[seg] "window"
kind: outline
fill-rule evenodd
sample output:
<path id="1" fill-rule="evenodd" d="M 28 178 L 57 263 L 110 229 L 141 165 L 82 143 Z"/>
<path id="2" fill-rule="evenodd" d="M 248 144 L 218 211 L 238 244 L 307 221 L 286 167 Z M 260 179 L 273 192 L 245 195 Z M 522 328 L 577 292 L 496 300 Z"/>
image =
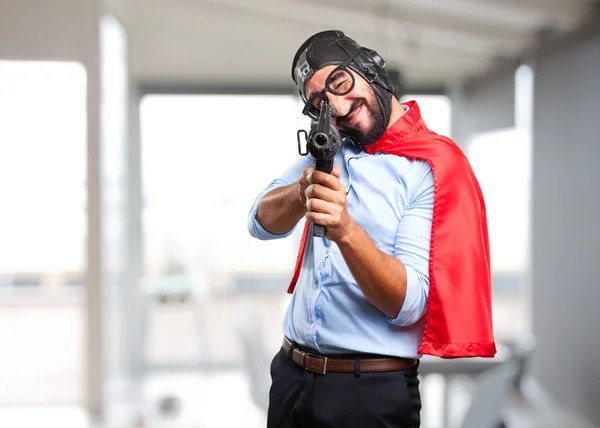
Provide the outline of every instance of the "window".
<path id="1" fill-rule="evenodd" d="M 465 150 L 481 186 L 486 203 L 491 251 L 494 325 L 497 340 L 509 342 L 522 339 L 530 333 L 530 310 L 528 296 L 530 261 L 530 208 L 531 186 L 532 142 L 531 128 L 533 107 L 533 72 L 529 66 L 522 66 L 515 73 L 515 126 L 511 128 L 496 130 L 475 135 L 468 141 Z"/>
<path id="2" fill-rule="evenodd" d="M 74 282 L 81 283 L 85 252 L 86 224 L 85 216 L 86 194 L 86 72 L 80 64 L 74 63 L 0 61 L 0 196 L 2 215 L 0 223 L 0 322 L 0 343 L 4 344 L 0 358 L 0 403 L 61 402 L 82 399 L 82 371 L 84 336 L 81 287 L 68 285 Z"/>
<path id="3" fill-rule="evenodd" d="M 408 94 L 401 97 L 399 101 L 404 102 L 412 100 L 417 102 L 421 111 L 422 116 L 427 126 L 433 131 L 441 135 L 450 136 L 451 130 L 451 101 L 447 96 L 441 95 L 430 95 Z"/>
<path id="4" fill-rule="evenodd" d="M 191 95 L 183 96 L 147 95 L 140 104 L 141 122 L 144 255 L 144 275 L 142 285 L 148 299 L 144 358 L 148 369 L 147 382 L 149 391 L 158 391 L 161 385 L 176 383 L 181 398 L 191 391 L 190 397 L 205 396 L 203 411 L 193 421 L 204 426 L 264 426 L 262 401 L 268 397 L 268 363 L 281 344 L 281 324 L 288 297 L 286 292 L 297 255 L 301 226 L 290 237 L 283 240 L 264 242 L 252 238 L 247 231 L 247 215 L 258 194 L 298 158 L 296 131 L 309 126 L 309 120 L 301 114 L 302 107 L 298 98 L 291 95 Z M 257 361 L 245 345 L 251 336 L 254 350 L 267 352 Z M 239 412 L 228 412 L 222 407 L 233 401 L 238 402 Z M 173 371 L 188 371 L 179 381 Z"/>
<path id="5" fill-rule="evenodd" d="M 272 180 L 290 166 L 298 157 L 296 138 L 297 129 L 308 127 L 307 118 L 302 116 L 299 101 L 294 96 L 163 96 L 155 95 L 145 97 L 141 104 L 143 157 L 142 168 L 145 203 L 144 209 L 145 251 L 147 273 L 155 273 L 174 268 L 198 269 L 213 277 L 212 283 L 215 288 L 227 288 L 232 276 L 241 273 L 263 274 L 268 272 L 289 273 L 297 251 L 296 241 L 288 239 L 266 245 L 249 236 L 246 228 L 248 212 L 254 199 Z"/>

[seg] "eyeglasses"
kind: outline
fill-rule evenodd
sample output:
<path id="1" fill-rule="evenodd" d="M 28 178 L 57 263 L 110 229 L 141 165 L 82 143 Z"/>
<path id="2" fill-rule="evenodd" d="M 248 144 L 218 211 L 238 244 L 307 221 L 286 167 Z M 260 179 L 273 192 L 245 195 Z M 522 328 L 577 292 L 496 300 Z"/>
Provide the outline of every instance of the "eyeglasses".
<path id="1" fill-rule="evenodd" d="M 302 112 L 314 120 L 318 119 L 323 101 L 327 102 L 327 91 L 337 96 L 343 96 L 351 92 L 355 85 L 355 78 L 348 66 L 355 58 L 359 54 L 361 50 L 359 49 L 341 64 L 331 71 L 326 79 L 325 86 L 322 91 L 314 93 L 305 101 L 305 105 Z"/>

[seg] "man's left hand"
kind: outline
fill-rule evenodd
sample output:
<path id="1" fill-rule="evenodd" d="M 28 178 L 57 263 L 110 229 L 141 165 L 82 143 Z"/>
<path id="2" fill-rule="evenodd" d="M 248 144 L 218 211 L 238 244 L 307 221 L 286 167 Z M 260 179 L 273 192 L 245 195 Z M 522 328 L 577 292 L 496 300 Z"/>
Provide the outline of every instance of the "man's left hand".
<path id="1" fill-rule="evenodd" d="M 339 179 L 341 172 L 337 166 L 333 168 L 332 174 L 328 174 L 324 172 L 313 170 L 307 178 L 310 183 L 305 192 L 307 199 L 307 209 L 306 220 L 326 227 L 326 238 L 335 242 L 348 237 L 355 224 L 348 212 L 346 202 L 346 190 L 340 183 Z"/>

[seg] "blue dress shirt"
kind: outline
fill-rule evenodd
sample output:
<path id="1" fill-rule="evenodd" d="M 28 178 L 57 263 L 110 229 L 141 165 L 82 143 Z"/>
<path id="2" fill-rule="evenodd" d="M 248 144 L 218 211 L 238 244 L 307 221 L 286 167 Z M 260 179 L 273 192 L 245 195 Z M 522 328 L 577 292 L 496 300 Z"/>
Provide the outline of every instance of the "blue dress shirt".
<path id="1" fill-rule="evenodd" d="M 390 318 L 367 300 L 352 275 L 337 245 L 329 239 L 309 236 L 299 279 L 283 322 L 283 331 L 291 340 L 325 354 L 356 353 L 360 352 L 419 359 L 418 348 L 422 339 L 429 286 L 429 253 L 434 194 L 433 174 L 427 162 L 385 154 L 369 155 L 345 141 L 336 155 L 334 163 L 341 168 L 341 183 L 347 191 L 347 203 L 349 214 L 360 227 L 364 229 L 379 250 L 402 261 L 407 272 L 407 290 L 403 305 L 396 318 Z M 271 190 L 297 182 L 305 167 L 314 164 L 314 159 L 309 155 L 301 158 L 263 191 L 256 199 L 250 211 L 248 226 L 251 235 L 262 240 L 283 238 L 293 233 L 273 234 L 265 230 L 256 219 L 260 199 Z"/>

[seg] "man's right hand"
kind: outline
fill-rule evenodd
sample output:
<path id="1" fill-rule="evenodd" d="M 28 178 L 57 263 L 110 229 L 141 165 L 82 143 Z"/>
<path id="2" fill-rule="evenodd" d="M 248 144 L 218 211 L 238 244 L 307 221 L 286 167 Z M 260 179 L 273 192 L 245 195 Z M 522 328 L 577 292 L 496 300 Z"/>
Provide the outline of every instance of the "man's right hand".
<path id="1" fill-rule="evenodd" d="M 314 166 L 308 166 L 304 168 L 304 169 L 301 177 L 298 182 L 298 195 L 302 204 L 302 205 L 306 206 L 306 191 L 307 187 L 311 184 L 310 179 L 310 175 L 314 171 Z"/>

